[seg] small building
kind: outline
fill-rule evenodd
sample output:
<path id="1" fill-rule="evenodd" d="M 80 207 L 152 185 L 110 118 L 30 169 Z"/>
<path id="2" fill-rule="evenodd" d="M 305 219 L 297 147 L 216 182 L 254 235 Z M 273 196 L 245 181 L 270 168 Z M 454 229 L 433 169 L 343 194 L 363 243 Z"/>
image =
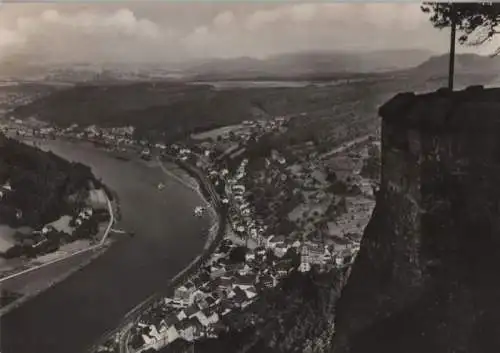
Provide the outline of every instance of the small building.
<path id="1" fill-rule="evenodd" d="M 196 289 L 192 283 L 189 282 L 175 289 L 174 293 L 174 297 L 173 299 L 186 302 L 189 302 L 190 300 L 191 295 L 195 292 Z"/>
<path id="2" fill-rule="evenodd" d="M 259 283 L 260 283 L 266 288 L 272 288 L 276 286 L 277 285 L 277 281 L 275 277 L 271 275 L 266 274 L 259 277 Z"/>
<path id="3" fill-rule="evenodd" d="M 281 235 L 279 236 L 270 236 L 267 240 L 267 247 L 273 249 L 279 244 L 284 244 L 285 240 L 285 237 Z"/>
<path id="4" fill-rule="evenodd" d="M 247 252 L 245 255 L 245 260 L 246 262 L 250 262 L 255 260 L 255 253 L 251 252 Z"/>
<path id="5" fill-rule="evenodd" d="M 184 320 L 178 323 L 175 327 L 180 337 L 189 342 L 191 342 L 201 336 L 203 327 L 202 325 L 196 317 Z"/>
<path id="6" fill-rule="evenodd" d="M 219 317 L 217 313 L 213 310 L 209 309 L 205 309 L 196 313 L 196 317 L 197 317 L 202 326 L 206 327 L 219 321 Z"/>
<path id="7" fill-rule="evenodd" d="M 299 270 L 302 272 L 306 272 L 310 270 L 311 265 L 322 265 L 324 262 L 325 249 L 323 246 L 314 244 L 304 244 L 301 249 L 301 264 Z"/>
<path id="8" fill-rule="evenodd" d="M 196 315 L 200 310 L 199 306 L 195 304 L 183 309 L 184 315 L 189 319 Z"/>
<path id="9" fill-rule="evenodd" d="M 281 258 L 284 256 L 289 248 L 286 244 L 282 243 L 278 243 L 274 248 L 274 253 L 276 257 Z"/>
<path id="10" fill-rule="evenodd" d="M 281 260 L 278 262 L 276 264 L 274 268 L 278 277 L 281 278 L 282 278 L 288 275 L 290 272 L 292 268 L 292 264 L 291 259 L 287 259 L 289 260 Z"/>
<path id="11" fill-rule="evenodd" d="M 220 277 L 224 275 L 226 272 L 226 268 L 222 266 L 211 266 L 210 269 L 210 277 L 211 279 L 215 279 Z"/>

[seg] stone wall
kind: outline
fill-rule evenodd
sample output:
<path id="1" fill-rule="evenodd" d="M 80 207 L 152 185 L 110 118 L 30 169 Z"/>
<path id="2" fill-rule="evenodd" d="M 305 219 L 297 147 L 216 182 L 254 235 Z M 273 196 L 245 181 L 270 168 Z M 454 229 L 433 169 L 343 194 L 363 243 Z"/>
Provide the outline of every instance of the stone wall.
<path id="1" fill-rule="evenodd" d="M 438 91 L 427 95 L 399 94 L 379 109 L 382 117 L 382 173 L 381 188 L 372 218 L 366 229 L 360 252 L 337 307 L 335 353 L 391 353 L 500 352 L 500 275 L 496 273 L 500 267 L 500 89 L 485 90 L 480 87 L 471 87 L 461 92 Z"/>

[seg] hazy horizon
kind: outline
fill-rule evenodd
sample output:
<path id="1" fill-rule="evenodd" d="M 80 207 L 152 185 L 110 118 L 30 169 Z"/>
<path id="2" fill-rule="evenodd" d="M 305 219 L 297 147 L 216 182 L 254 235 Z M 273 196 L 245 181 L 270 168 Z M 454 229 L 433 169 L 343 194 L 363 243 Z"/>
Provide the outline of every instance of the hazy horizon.
<path id="1" fill-rule="evenodd" d="M 434 29 L 428 21 L 428 16 L 420 11 L 419 3 L 296 3 L 248 3 L 204 3 L 200 2 L 170 3 L 137 1 L 109 3 L 5 3 L 0 6 L 0 61 L 7 59 L 59 64 L 84 63 L 172 63 L 205 58 L 264 57 L 284 53 L 311 51 L 327 52 L 332 51 L 373 51 L 407 49 L 428 50 L 437 53 L 447 52 L 450 31 Z M 486 54 L 494 51 L 492 45 L 470 48 L 462 47 L 457 50 Z"/>

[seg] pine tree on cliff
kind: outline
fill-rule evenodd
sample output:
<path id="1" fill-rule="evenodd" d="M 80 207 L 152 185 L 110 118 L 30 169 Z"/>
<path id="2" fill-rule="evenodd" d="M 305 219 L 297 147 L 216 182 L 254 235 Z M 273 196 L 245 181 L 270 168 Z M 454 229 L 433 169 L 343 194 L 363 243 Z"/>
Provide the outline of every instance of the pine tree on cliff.
<path id="1" fill-rule="evenodd" d="M 460 44 L 471 45 L 481 45 L 491 40 L 496 34 L 500 34 L 500 3 L 447 3 L 425 2 L 421 8 L 424 13 L 430 14 L 430 20 L 434 27 L 441 29 L 451 27 L 450 44 L 450 55 L 448 85 L 450 89 L 453 89 L 454 70 L 456 35 L 457 30 L 460 34 L 458 40 Z M 500 54 L 500 47 L 491 55 L 494 56 Z"/>

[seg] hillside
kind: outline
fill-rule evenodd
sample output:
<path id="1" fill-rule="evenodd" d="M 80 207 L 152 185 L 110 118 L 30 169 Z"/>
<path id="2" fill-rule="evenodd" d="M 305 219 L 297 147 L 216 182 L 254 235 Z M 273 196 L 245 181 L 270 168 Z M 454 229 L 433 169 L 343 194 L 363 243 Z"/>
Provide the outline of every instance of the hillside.
<path id="1" fill-rule="evenodd" d="M 498 214 L 500 190 L 497 186 L 498 170 L 500 89 L 483 90 L 478 87 L 464 91 L 451 93 L 443 91 L 425 95 L 401 94 L 395 97 L 379 110 L 382 117 L 382 180 L 375 210 L 363 238 L 360 251 L 337 306 L 335 330 L 336 330 L 334 353 L 424 353 L 463 352 L 486 353 L 497 352 L 500 345 L 500 284 L 497 271 L 500 264 L 500 244 Z"/>
<path id="2" fill-rule="evenodd" d="M 192 85 L 165 82 L 163 83 L 145 83 L 114 85 L 87 86 L 81 85 L 54 93 L 29 104 L 14 109 L 11 115 L 23 119 L 34 117 L 63 126 L 67 126 L 76 123 L 80 125 L 98 124 L 102 126 L 119 126 L 130 125 L 135 126 L 140 135 L 146 134 L 172 138 L 182 137 L 193 131 L 199 131 L 226 125 L 235 124 L 251 119 L 265 119 L 271 116 L 318 112 L 328 112 L 335 103 L 342 103 L 342 97 L 346 97 L 346 103 L 352 99 L 358 100 L 362 92 L 380 93 L 374 89 L 360 90 L 358 95 L 353 91 L 358 91 L 358 86 L 310 86 L 287 88 L 237 88 L 225 90 L 219 90 L 207 85 Z M 369 86 L 377 83 L 370 81 Z"/>
<path id="3" fill-rule="evenodd" d="M 188 64 L 185 70 L 188 74 L 201 78 L 207 77 L 211 78 L 228 79 L 235 77 L 241 78 L 256 77 L 311 77 L 316 78 L 324 76 L 332 76 L 344 73 L 360 73 L 365 74 L 413 68 L 429 58 L 434 53 L 424 50 L 394 50 L 390 51 L 362 52 L 304 52 L 283 54 L 272 56 L 266 59 L 258 59 L 245 57 L 229 59 L 214 59 L 192 65 Z"/>
<path id="4" fill-rule="evenodd" d="M 500 75 L 500 57 L 488 57 L 475 54 L 457 54 L 455 57 L 455 69 L 457 74 L 465 73 L 488 74 L 492 76 L 496 76 Z M 445 55 L 434 56 L 430 58 L 416 67 L 415 70 L 420 74 L 433 75 L 438 74 L 447 73 L 449 62 L 449 57 L 446 53 Z"/>
<path id="5" fill-rule="evenodd" d="M 312 84 L 304 83 L 285 87 L 250 87 L 243 85 L 221 90 L 211 85 L 191 84 L 176 82 L 143 82 L 135 83 L 79 85 L 59 90 L 13 110 L 11 115 L 23 119 L 33 117 L 62 126 L 68 126 L 74 123 L 81 125 L 121 126 L 130 125 L 135 126 L 138 136 L 148 136 L 154 139 L 170 140 L 186 137 L 189 133 L 240 123 L 245 120 L 260 119 L 281 115 L 290 116 L 308 116 L 300 128 L 300 134 L 314 133 L 327 145 L 342 137 L 332 131 L 347 124 L 368 125 L 377 122 L 376 110 L 379 105 L 396 92 L 408 90 L 417 91 L 435 90 L 446 83 L 446 73 L 431 79 L 427 76 L 409 72 L 391 73 L 340 75 L 334 80 Z M 456 85 L 488 84 L 493 76 L 485 74 L 457 74 Z"/>
<path id="6" fill-rule="evenodd" d="M 37 149 L 0 135 L 0 188 L 3 192 L 0 201 L 0 224 L 7 224 L 15 227 L 27 225 L 35 228 L 55 220 L 65 211 L 77 200 L 80 193 L 88 189 L 88 181 L 95 181 L 90 169 L 82 164 L 69 162 L 54 155 Z M 9 184 L 10 188 L 4 190 L 1 186 Z"/>

